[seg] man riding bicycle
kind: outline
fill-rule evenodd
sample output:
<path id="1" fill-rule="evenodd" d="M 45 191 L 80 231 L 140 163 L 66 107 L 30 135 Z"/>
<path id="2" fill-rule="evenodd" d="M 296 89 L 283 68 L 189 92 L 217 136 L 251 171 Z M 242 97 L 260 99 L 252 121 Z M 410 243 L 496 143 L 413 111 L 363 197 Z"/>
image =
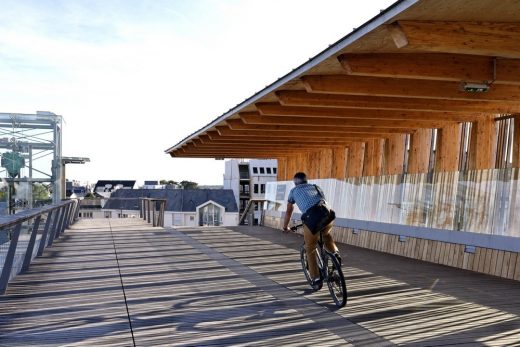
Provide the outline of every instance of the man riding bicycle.
<path id="1" fill-rule="evenodd" d="M 293 211 L 295 202 L 303 215 L 309 219 L 316 218 L 308 213 L 315 211 L 317 206 L 326 204 L 323 192 L 317 185 L 312 184 L 308 184 L 306 175 L 302 172 L 297 172 L 293 179 L 295 186 L 289 193 L 288 200 L 287 209 L 283 226 L 283 231 L 289 231 L 288 227 Z M 326 248 L 333 253 L 341 264 L 341 258 L 337 247 L 330 233 L 333 225 L 332 221 L 327 224 L 318 230 L 311 231 L 309 224 L 302 218 L 304 229 L 304 241 L 310 275 L 312 279 L 312 286 L 314 290 L 319 290 L 322 286 L 322 280 L 317 266 L 316 249 L 320 231 L 321 231 L 324 243 Z"/>

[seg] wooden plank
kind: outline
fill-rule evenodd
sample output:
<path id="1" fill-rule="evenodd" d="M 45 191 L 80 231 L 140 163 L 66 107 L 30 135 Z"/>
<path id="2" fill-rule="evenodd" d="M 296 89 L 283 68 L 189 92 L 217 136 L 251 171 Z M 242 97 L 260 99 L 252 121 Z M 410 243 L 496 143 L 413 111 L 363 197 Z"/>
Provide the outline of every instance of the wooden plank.
<path id="1" fill-rule="evenodd" d="M 343 146 L 339 147 L 333 147 L 332 152 L 333 159 L 332 160 L 332 173 L 331 177 L 342 180 L 346 178 L 346 168 L 347 152 L 346 147 Z"/>
<path id="2" fill-rule="evenodd" d="M 389 136 L 386 140 L 384 147 L 384 155 L 385 161 L 384 173 L 390 175 L 401 174 L 403 173 L 405 153 L 406 148 L 405 146 L 406 134 L 395 134 Z"/>
<path id="3" fill-rule="evenodd" d="M 412 134 L 410 140 L 410 147 L 408 163 L 408 173 L 424 173 L 428 171 L 430 156 L 432 129 L 421 129 Z"/>
<path id="4" fill-rule="evenodd" d="M 364 162 L 363 169 L 363 176 L 378 176 L 383 174 L 383 157 L 384 139 L 377 140 L 367 141 L 365 148 Z"/>
<path id="5" fill-rule="evenodd" d="M 517 265 L 518 261 L 518 258 L 520 258 L 519 253 L 515 252 L 511 252 L 510 260 L 509 261 L 509 265 L 508 269 L 507 278 L 512 279 L 514 279 L 518 269 Z"/>
<path id="6" fill-rule="evenodd" d="M 356 142 L 349 146 L 348 157 L 347 173 L 347 177 L 361 177 L 363 174 L 363 169 L 365 150 L 365 142 Z"/>
<path id="7" fill-rule="evenodd" d="M 448 53 L 496 56 L 512 58 L 520 58 L 520 49 L 517 44 L 520 40 L 520 25 L 515 23 L 472 22 L 424 21 L 398 21 L 398 28 L 394 25 L 391 29 L 393 34 L 394 42 L 398 48 L 406 46 L 407 49 L 432 52 L 444 52 Z M 397 34 L 399 27 L 402 33 Z M 403 34 L 406 39 L 400 38 Z M 405 39 L 408 44 L 403 44 Z"/>
<path id="8" fill-rule="evenodd" d="M 457 171 L 459 167 L 461 139 L 461 124 L 451 124 L 453 125 L 448 125 L 438 130 L 437 135 L 437 142 L 435 166 L 436 171 Z"/>
<path id="9" fill-rule="evenodd" d="M 427 53 L 363 53 L 359 54 L 347 53 L 338 57 L 339 62 L 348 74 L 359 76 L 386 77 L 440 80 L 451 81 L 471 81 L 478 82 L 495 80 L 493 83 L 508 84 L 520 84 L 520 60 L 500 58 L 495 61 L 493 57 L 461 54 Z M 494 64 L 496 64 L 496 79 L 494 75 Z"/>
<path id="10" fill-rule="evenodd" d="M 502 269 L 500 276 L 506 278 L 508 278 L 508 274 L 510 266 L 511 252 L 507 251 L 504 252 L 504 257 Z"/>
<path id="11" fill-rule="evenodd" d="M 487 92 L 483 93 L 470 93 L 460 89 L 460 82 L 442 81 L 423 81 L 411 79 L 405 79 L 374 77 L 339 75 L 309 75 L 301 78 L 307 91 L 311 93 L 343 94 L 350 95 L 366 95 L 390 97 L 428 98 L 435 99 L 458 100 L 465 100 L 469 101 L 478 100 L 496 101 L 498 100 L 509 101 L 518 100 L 520 93 L 520 86 L 516 85 L 496 85 L 492 84 Z"/>
<path id="12" fill-rule="evenodd" d="M 276 93 L 281 104 L 285 106 L 297 106 L 320 107 L 335 109 L 336 108 L 370 109 L 381 110 L 401 110 L 431 112 L 447 112 L 445 111 L 458 112 L 498 114 L 503 113 L 507 114 L 514 113 L 520 113 L 520 104 L 516 102 L 474 101 L 470 102 L 459 100 L 445 100 L 439 99 L 434 102 L 429 99 L 419 98 L 367 96 L 349 95 L 318 93 L 309 93 L 305 91 L 284 90 Z"/>
<path id="13" fill-rule="evenodd" d="M 473 123 L 471 134 L 471 140 L 469 160 L 469 168 L 478 170 L 483 169 L 490 169 L 495 167 L 496 151 L 497 126 L 493 116 Z"/>
<path id="14" fill-rule="evenodd" d="M 478 119 L 478 115 L 459 112 L 434 112 L 414 111 L 392 110 L 362 109 L 336 108 L 291 106 L 284 106 L 277 103 L 257 103 L 256 106 L 261 116 L 276 116 L 282 118 L 286 116 L 291 117 L 315 117 L 339 119 L 347 120 L 348 119 L 366 119 L 389 120 L 405 120 L 412 125 L 419 121 L 439 121 L 452 122 L 473 121 Z M 253 119 L 260 122 L 260 119 L 252 117 L 258 117 L 257 113 L 240 113 L 240 117 L 247 123 L 251 123 Z M 428 117 L 425 117 L 425 113 L 427 113 Z M 323 125 L 328 123 L 319 123 Z"/>
<path id="15" fill-rule="evenodd" d="M 514 129 L 513 132 L 513 144 L 512 163 L 512 167 L 516 168 L 520 167 L 520 116 L 518 115 L 513 118 L 513 125 Z"/>

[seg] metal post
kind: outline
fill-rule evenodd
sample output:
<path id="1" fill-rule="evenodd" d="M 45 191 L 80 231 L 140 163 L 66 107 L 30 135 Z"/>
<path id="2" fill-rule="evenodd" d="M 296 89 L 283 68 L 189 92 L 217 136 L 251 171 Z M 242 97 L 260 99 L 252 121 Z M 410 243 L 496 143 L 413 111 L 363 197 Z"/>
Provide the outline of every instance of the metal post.
<path id="1" fill-rule="evenodd" d="M 6 294 L 5 293 L 10 276 L 14 259 L 15 254 L 20 233 L 22 224 L 21 222 L 15 226 L 10 243 L 0 278 L 0 295 Z"/>
<path id="2" fill-rule="evenodd" d="M 47 239 L 47 237 L 51 222 L 53 214 L 52 210 L 48 212 L 44 230 L 41 237 L 39 246 L 37 256 L 41 256 L 45 247 Z"/>
<path id="3" fill-rule="evenodd" d="M 151 223 L 151 215 L 150 217 L 151 204 L 150 200 L 147 200 L 147 222 L 150 223 Z"/>
<path id="4" fill-rule="evenodd" d="M 71 223 L 72 223 L 71 218 L 72 217 L 74 213 L 73 202 L 70 202 L 68 205 L 68 213 L 66 221 L 66 229 L 68 229 Z"/>
<path id="5" fill-rule="evenodd" d="M 69 206 L 68 204 L 64 206 L 64 216 L 62 224 L 60 226 L 60 235 L 64 233 L 64 231 L 67 227 L 68 217 L 69 217 L 69 213 L 70 207 L 69 209 L 70 204 Z"/>
<path id="6" fill-rule="evenodd" d="M 61 207 L 57 209 L 54 218 L 52 229 L 49 240 L 49 242 L 48 246 L 50 246 L 52 245 L 54 240 L 57 236 L 57 232 L 60 221 L 63 214 L 63 208 Z"/>
<path id="7" fill-rule="evenodd" d="M 32 256 L 34 248 L 35 240 L 38 232 L 39 226 L 41 219 L 41 215 L 39 215 L 35 218 L 34 222 L 29 242 L 26 252 L 24 260 L 21 271 L 24 272 L 29 268 L 29 265 L 32 259 Z"/>
<path id="8" fill-rule="evenodd" d="M 78 220 L 79 216 L 80 208 L 80 202 L 79 200 L 75 200 L 75 209 L 74 220 L 73 220 L 74 222 Z"/>
<path id="9" fill-rule="evenodd" d="M 165 208 L 165 203 L 167 202 L 163 201 L 161 203 L 161 222 L 160 226 L 163 227 L 164 227 Z"/>

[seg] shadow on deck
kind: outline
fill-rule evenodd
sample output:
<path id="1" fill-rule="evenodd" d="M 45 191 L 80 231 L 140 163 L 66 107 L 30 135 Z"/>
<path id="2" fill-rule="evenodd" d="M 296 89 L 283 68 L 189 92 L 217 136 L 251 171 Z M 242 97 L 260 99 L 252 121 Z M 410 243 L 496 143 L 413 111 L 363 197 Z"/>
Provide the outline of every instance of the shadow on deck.
<path id="1" fill-rule="evenodd" d="M 30 270 L 10 283 L 6 296 L 0 297 L 0 346 L 52 345 L 83 346 L 220 345 L 371 345 L 479 345 L 514 346 L 520 341 L 520 284 L 516 282 L 342 245 L 349 296 L 347 307 L 336 311 L 326 290 L 310 293 L 301 272 L 298 249 L 302 241 L 300 236 L 261 227 L 207 228 L 184 228 L 173 230 L 152 227 L 137 219 L 102 219 L 80 221 L 31 265 Z"/>

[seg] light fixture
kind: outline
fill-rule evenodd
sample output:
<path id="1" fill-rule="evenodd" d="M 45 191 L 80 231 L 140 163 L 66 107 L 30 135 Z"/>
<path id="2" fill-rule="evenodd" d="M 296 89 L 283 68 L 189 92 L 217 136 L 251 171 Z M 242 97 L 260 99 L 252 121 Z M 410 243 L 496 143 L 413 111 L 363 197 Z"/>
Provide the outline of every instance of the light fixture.
<path id="1" fill-rule="evenodd" d="M 462 88 L 465 92 L 474 93 L 481 93 L 486 92 L 490 89 L 490 84 L 488 83 L 477 83 L 467 82 L 463 82 L 462 84 Z"/>

